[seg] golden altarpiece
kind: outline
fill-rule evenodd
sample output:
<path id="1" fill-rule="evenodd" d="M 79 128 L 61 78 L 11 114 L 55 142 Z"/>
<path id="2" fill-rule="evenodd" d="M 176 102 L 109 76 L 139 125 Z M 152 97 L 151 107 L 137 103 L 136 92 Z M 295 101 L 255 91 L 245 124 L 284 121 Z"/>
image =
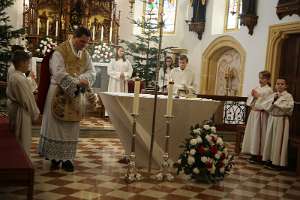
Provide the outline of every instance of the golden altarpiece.
<path id="1" fill-rule="evenodd" d="M 39 40 L 47 36 L 48 36 L 54 39 L 59 43 L 67 39 L 74 29 L 79 26 L 84 26 L 90 29 L 92 36 L 91 43 L 97 43 L 101 42 L 117 44 L 118 42 L 118 36 L 120 12 L 117 13 L 115 0 L 24 0 L 23 26 L 25 27 L 29 48 L 33 52 L 37 47 Z"/>

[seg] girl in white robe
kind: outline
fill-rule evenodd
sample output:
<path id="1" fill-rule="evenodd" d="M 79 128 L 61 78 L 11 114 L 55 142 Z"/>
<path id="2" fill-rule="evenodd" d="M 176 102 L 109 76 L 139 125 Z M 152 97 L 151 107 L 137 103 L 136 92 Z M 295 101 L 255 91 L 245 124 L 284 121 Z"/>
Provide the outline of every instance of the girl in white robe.
<path id="1" fill-rule="evenodd" d="M 170 79 L 171 70 L 173 69 L 172 65 L 173 63 L 173 59 L 169 56 L 168 55 L 165 59 L 165 66 L 161 67 L 159 73 L 158 82 L 159 90 L 162 92 L 166 92 L 167 86 Z"/>
<path id="2" fill-rule="evenodd" d="M 251 111 L 248 118 L 244 136 L 242 147 L 242 152 L 244 153 L 251 154 L 250 162 L 260 161 L 264 146 L 266 131 L 268 117 L 268 113 L 264 109 L 263 105 L 267 97 L 273 93 L 272 89 L 268 84 L 270 80 L 270 73 L 267 71 L 263 71 L 259 73 L 259 80 L 260 86 L 253 89 L 250 95 L 247 100 L 247 105 L 251 107 Z"/>
<path id="3" fill-rule="evenodd" d="M 9 81 L 8 79 L 7 91 L 6 91 L 8 99 L 8 114 L 10 123 L 10 127 L 13 131 L 17 139 L 25 151 L 28 156 L 30 155 L 31 142 L 32 128 L 32 120 L 34 121 L 38 119 L 39 115 L 39 110 L 36 104 L 35 99 L 32 92 L 31 87 L 24 73 L 28 70 L 30 57 L 26 52 L 22 51 L 17 51 L 14 56 L 13 60 L 16 70 L 12 72 Z"/>
<path id="4" fill-rule="evenodd" d="M 116 53 L 116 58 L 112 60 L 109 66 L 108 65 L 108 70 L 107 72 L 109 76 L 109 79 L 108 92 L 128 92 L 128 83 L 127 81 L 131 78 L 133 70 L 132 67 L 131 63 L 125 57 L 124 52 L 124 48 L 122 47 L 118 47 Z"/>
<path id="5" fill-rule="evenodd" d="M 287 85 L 285 79 L 277 79 L 276 84 L 276 88 L 277 92 L 270 96 L 269 100 L 266 104 L 266 108 L 270 115 L 269 116 L 267 130 L 266 135 L 266 139 L 263 154 L 263 161 L 269 161 L 273 165 L 282 167 L 287 166 L 287 160 L 288 156 L 287 155 L 289 135 L 289 118 L 292 114 L 294 105 L 294 101 L 292 95 L 286 91 Z"/>

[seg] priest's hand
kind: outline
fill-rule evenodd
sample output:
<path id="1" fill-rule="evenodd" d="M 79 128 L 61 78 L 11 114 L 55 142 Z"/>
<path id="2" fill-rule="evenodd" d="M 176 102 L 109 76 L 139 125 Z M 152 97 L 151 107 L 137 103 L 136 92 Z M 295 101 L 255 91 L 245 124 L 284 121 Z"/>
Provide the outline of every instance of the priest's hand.
<path id="1" fill-rule="evenodd" d="M 251 93 L 252 96 L 256 98 L 258 98 L 260 96 L 258 92 L 254 89 L 253 89 Z"/>

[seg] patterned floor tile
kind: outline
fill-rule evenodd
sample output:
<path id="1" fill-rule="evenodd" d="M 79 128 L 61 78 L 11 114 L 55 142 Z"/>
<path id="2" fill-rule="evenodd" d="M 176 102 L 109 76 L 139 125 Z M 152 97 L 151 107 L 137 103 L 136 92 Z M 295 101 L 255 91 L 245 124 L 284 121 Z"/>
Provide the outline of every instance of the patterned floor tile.
<path id="1" fill-rule="evenodd" d="M 117 162 L 123 155 L 124 151 L 118 138 L 81 138 L 78 147 L 77 156 L 75 160 L 75 172 L 69 173 L 60 170 L 54 171 L 50 171 L 50 161 L 44 160 L 36 154 L 36 147 L 38 142 L 38 138 L 33 138 L 33 143 L 31 151 L 31 156 L 33 164 L 35 168 L 35 184 L 34 199 L 39 200 L 122 200 L 124 199 L 135 200 L 227 200 L 231 199 L 238 200 L 261 200 L 263 199 L 300 200 L 300 178 L 295 176 L 295 173 L 286 171 L 280 172 L 266 169 L 261 165 L 254 165 L 247 162 L 248 156 L 242 155 L 236 158 L 234 167 L 231 173 L 222 181 L 212 184 L 201 183 L 193 181 L 183 174 L 177 176 L 173 182 L 157 182 L 149 177 L 146 169 L 141 170 L 144 177 L 143 181 L 127 184 L 119 177 L 123 176 L 126 170 L 126 166 Z M 4 188 L 0 188 L 0 200 L 17 200 L 26 199 L 26 188 L 20 187 L 8 187 Z M 154 169 L 153 174 L 157 173 Z"/>

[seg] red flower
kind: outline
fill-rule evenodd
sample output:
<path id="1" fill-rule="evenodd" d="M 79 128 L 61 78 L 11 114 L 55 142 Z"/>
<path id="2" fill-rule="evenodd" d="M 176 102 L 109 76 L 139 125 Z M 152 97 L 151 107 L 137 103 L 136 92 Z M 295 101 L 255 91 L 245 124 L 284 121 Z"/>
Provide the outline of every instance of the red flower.
<path id="1" fill-rule="evenodd" d="M 217 137 L 213 136 L 212 135 L 212 140 L 215 144 L 217 141 Z"/>
<path id="2" fill-rule="evenodd" d="M 225 153 L 222 153 L 220 157 L 221 160 L 225 159 Z"/>
<path id="3" fill-rule="evenodd" d="M 215 155 L 218 151 L 217 147 L 216 146 L 212 146 L 211 148 L 210 146 L 210 150 L 213 155 Z"/>
<path id="4" fill-rule="evenodd" d="M 198 150 L 198 151 L 202 156 L 205 152 L 205 150 L 203 146 L 203 145 L 200 145 L 197 150 Z"/>
<path id="5" fill-rule="evenodd" d="M 211 168 L 212 166 L 212 162 L 206 162 L 206 166 L 207 168 Z"/>

